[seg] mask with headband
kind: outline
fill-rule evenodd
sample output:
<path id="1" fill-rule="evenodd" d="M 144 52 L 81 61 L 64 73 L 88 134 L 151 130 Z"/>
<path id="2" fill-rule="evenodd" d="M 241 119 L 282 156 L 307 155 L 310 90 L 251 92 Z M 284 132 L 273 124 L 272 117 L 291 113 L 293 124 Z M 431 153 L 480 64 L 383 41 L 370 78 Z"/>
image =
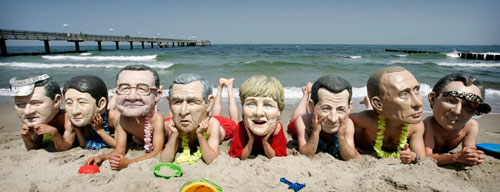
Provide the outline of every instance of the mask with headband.
<path id="1" fill-rule="evenodd" d="M 476 115 L 480 115 L 488 113 L 491 111 L 491 108 L 489 104 L 483 102 L 483 99 L 479 96 L 475 94 L 456 91 L 449 91 L 445 92 L 442 92 L 443 96 L 447 97 L 449 96 L 461 99 L 472 103 L 476 103 L 477 105 L 476 111 L 475 113 Z"/>
<path id="2" fill-rule="evenodd" d="M 12 94 L 12 96 L 26 96 L 30 95 L 33 91 L 36 83 L 45 80 L 50 79 L 50 76 L 46 74 L 36 76 L 27 78 L 28 79 L 23 79 L 19 80 L 15 77 L 14 77 L 9 81 Z"/>

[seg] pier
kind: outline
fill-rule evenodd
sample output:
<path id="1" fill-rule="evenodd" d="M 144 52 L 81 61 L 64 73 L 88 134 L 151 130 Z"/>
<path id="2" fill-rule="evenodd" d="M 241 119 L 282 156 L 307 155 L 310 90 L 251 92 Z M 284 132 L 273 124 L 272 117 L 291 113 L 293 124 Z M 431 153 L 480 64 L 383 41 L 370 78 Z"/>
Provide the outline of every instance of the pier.
<path id="1" fill-rule="evenodd" d="M 482 53 L 462 52 L 458 52 L 457 54 L 459 58 L 466 59 L 485 60 L 500 60 L 500 54 L 488 53 Z M 420 53 L 435 54 L 444 54 L 439 52 L 426 51 L 406 50 L 386 49 L 384 50 L 387 52 L 404 52 L 410 54 Z"/>
<path id="2" fill-rule="evenodd" d="M 143 50 L 146 44 L 150 44 L 150 48 L 154 48 L 154 44 L 161 48 L 173 47 L 196 46 L 210 46 L 211 42 L 208 40 L 194 40 L 178 39 L 156 38 L 136 37 L 128 36 L 98 35 L 78 33 L 62 33 L 48 32 L 32 31 L 12 30 L 0 29 L 0 50 L 1 48 L 0 56 L 30 55 L 43 55 L 50 54 L 73 53 L 87 52 L 84 50 L 80 50 L 80 42 L 89 41 L 97 42 L 98 50 L 102 50 L 101 42 L 114 42 L 116 49 L 120 49 L 119 42 L 130 42 L 130 49 L 134 49 L 133 42 L 140 42 Z M 45 52 L 39 53 L 19 53 L 9 54 L 6 43 L 7 40 L 39 40 L 44 42 Z M 64 41 L 73 42 L 75 45 L 75 51 L 51 52 L 49 41 Z"/>

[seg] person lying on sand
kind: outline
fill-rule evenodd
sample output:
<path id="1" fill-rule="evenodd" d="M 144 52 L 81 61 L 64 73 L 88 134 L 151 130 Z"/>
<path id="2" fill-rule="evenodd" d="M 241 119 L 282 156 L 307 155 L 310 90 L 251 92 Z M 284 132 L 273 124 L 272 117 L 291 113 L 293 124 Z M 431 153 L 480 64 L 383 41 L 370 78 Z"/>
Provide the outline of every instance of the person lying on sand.
<path id="1" fill-rule="evenodd" d="M 167 98 L 172 116 L 165 119 L 165 132 L 167 140 L 164 149 L 161 153 L 161 160 L 165 162 L 174 162 L 174 158 L 177 163 L 187 163 L 191 164 L 196 162 L 200 159 L 203 159 L 205 163 L 209 164 L 218 156 L 220 143 L 231 138 L 236 125 L 234 121 L 220 116 L 220 102 L 218 107 L 219 112 L 213 116 L 209 116 L 210 109 L 214 103 L 214 99 L 209 81 L 196 74 L 189 73 L 183 74 L 176 77 L 170 88 L 169 96 Z M 176 154 L 179 148 L 179 143 L 183 150 L 176 159 Z M 191 153 L 191 149 L 196 149 L 195 153 Z M 223 89 L 220 85 L 219 92 Z"/>
<path id="2" fill-rule="evenodd" d="M 70 149 L 74 144 L 75 134 L 69 121 L 65 111 L 60 109 L 63 100 L 59 84 L 47 74 L 43 74 L 21 79 L 14 77 L 9 81 L 14 98 L 14 107 L 18 116 L 22 120 L 23 124 L 20 134 L 25 144 L 26 149 L 29 150 L 42 147 L 44 138 L 48 138 L 48 140 L 52 140 L 57 151 L 64 151 Z M 50 137 L 43 137 L 45 135 Z"/>
<path id="3" fill-rule="evenodd" d="M 282 124 L 279 122 L 279 118 L 284 108 L 284 90 L 279 80 L 273 77 L 269 77 L 262 75 L 258 75 L 250 77 L 240 87 L 239 95 L 242 106 L 242 114 L 243 120 L 238 123 L 228 154 L 232 157 L 236 157 L 245 160 L 252 154 L 263 154 L 270 158 L 277 156 L 287 156 L 286 149 L 286 145 L 287 141 L 285 137 Z"/>
<path id="4" fill-rule="evenodd" d="M 433 115 L 428 117 L 424 120 L 425 128 L 424 140 L 425 144 L 425 150 L 427 155 L 437 160 L 437 165 L 445 165 L 455 163 L 462 163 L 470 165 L 477 165 L 483 163 L 485 158 L 484 152 L 476 148 L 476 140 L 479 130 L 479 123 L 475 120 L 470 118 L 474 115 L 479 115 L 488 113 L 492 110 L 489 105 L 483 102 L 485 90 L 480 81 L 472 76 L 460 73 L 455 73 L 444 76 L 434 86 L 432 92 L 429 93 L 428 97 L 430 105 L 433 110 Z M 462 142 L 462 150 L 453 154 L 438 154 L 441 153 L 446 153 L 457 147 Z"/>
<path id="5" fill-rule="evenodd" d="M 401 162 L 406 164 L 416 162 L 421 158 L 425 157 L 423 137 L 425 128 L 422 122 L 422 96 L 419 91 L 420 85 L 412 73 L 401 67 L 397 66 L 392 66 L 381 69 L 375 72 L 370 78 L 367 83 L 367 90 L 370 103 L 373 109 L 351 114 L 350 117 L 353 121 L 356 128 L 355 133 L 355 144 L 363 149 L 371 149 L 375 150 L 379 158 L 395 157 L 401 159 Z M 406 140 L 410 141 L 409 145 Z"/>
<path id="6" fill-rule="evenodd" d="M 348 114 L 352 111 L 352 86 L 345 80 L 336 76 L 322 76 L 313 84 L 305 89 L 303 98 L 295 110 L 293 119 L 288 126 L 288 131 L 297 136 L 299 148 L 299 152 L 309 157 L 313 157 L 317 151 L 324 151 L 334 156 L 340 155 L 345 160 L 349 160 L 359 156 L 354 145 L 354 125 Z M 305 105 L 309 105 L 309 109 L 313 109 L 313 113 L 307 113 Z M 311 92 L 311 98 L 310 100 L 308 92 Z"/>
<path id="7" fill-rule="evenodd" d="M 122 69 L 117 76 L 117 87 L 113 90 L 116 95 L 116 107 L 120 114 L 117 118 L 115 130 L 116 148 L 110 153 L 95 157 L 91 157 L 84 163 L 85 165 L 94 164 L 98 164 L 105 160 L 109 160 L 113 170 L 119 170 L 127 167 L 131 163 L 141 161 L 150 158 L 155 157 L 162 149 L 164 141 L 163 118 L 161 114 L 157 113 L 155 107 L 162 94 L 159 77 L 156 71 L 145 65 L 130 65 Z M 133 159 L 129 159 L 124 156 L 127 148 L 127 135 L 131 135 L 133 141 L 139 144 L 144 144 L 146 154 L 142 156 Z"/>
<path id="8" fill-rule="evenodd" d="M 66 83 L 63 90 L 65 102 L 65 107 L 67 114 L 75 132 L 80 145 L 80 147 L 85 147 L 89 149 L 97 150 L 106 147 L 116 147 L 116 141 L 111 135 L 114 131 L 116 119 L 120 114 L 114 110 L 107 110 L 108 91 L 104 82 L 100 77 L 89 75 L 80 75 L 72 78 Z"/>

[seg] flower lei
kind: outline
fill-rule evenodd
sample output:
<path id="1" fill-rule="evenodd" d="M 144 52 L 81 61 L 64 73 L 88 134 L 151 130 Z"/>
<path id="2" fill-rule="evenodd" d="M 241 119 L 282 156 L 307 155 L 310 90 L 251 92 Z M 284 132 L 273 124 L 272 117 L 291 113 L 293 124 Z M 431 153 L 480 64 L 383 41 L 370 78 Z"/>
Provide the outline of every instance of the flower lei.
<path id="1" fill-rule="evenodd" d="M 397 151 L 390 153 L 385 151 L 381 149 L 383 144 L 384 133 L 386 128 L 386 123 L 385 119 L 382 115 L 378 115 L 378 130 L 376 138 L 374 147 L 373 147 L 376 152 L 378 157 L 381 158 L 394 157 L 399 158 L 401 150 L 402 150 L 407 142 L 407 139 L 409 126 L 408 124 L 404 124 L 400 137 L 399 146 L 398 144 Z"/>
<path id="2" fill-rule="evenodd" d="M 150 111 L 150 113 L 145 117 L 144 130 L 145 135 L 144 138 L 144 149 L 149 153 L 150 151 L 151 153 L 153 149 L 152 140 L 152 130 L 153 132 L 152 124 L 152 120 L 156 109 L 154 109 Z"/>
<path id="3" fill-rule="evenodd" d="M 177 163 L 180 164 L 187 162 L 187 163 L 192 164 L 198 161 L 202 156 L 201 150 L 200 146 L 197 146 L 197 151 L 192 155 L 191 156 L 190 148 L 188 144 L 189 141 L 187 133 L 183 133 L 182 135 L 181 133 L 181 143 L 183 150 L 183 151 L 176 160 Z M 206 137 L 205 133 L 204 136 Z"/>

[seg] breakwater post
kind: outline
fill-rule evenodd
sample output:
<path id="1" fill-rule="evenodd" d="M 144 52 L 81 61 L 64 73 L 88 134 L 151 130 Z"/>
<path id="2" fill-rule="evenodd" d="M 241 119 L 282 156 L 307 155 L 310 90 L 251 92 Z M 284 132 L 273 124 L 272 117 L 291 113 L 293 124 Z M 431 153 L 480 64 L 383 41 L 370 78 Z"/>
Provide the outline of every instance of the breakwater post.
<path id="1" fill-rule="evenodd" d="M 467 59 L 484 60 L 500 60 L 500 54 L 496 53 L 482 53 L 462 52 L 457 52 L 458 56 L 463 59 Z M 444 53 L 430 51 L 426 51 L 408 50 L 386 49 L 384 50 L 387 52 L 404 52 L 410 54 L 420 53 L 437 54 L 442 54 Z"/>

